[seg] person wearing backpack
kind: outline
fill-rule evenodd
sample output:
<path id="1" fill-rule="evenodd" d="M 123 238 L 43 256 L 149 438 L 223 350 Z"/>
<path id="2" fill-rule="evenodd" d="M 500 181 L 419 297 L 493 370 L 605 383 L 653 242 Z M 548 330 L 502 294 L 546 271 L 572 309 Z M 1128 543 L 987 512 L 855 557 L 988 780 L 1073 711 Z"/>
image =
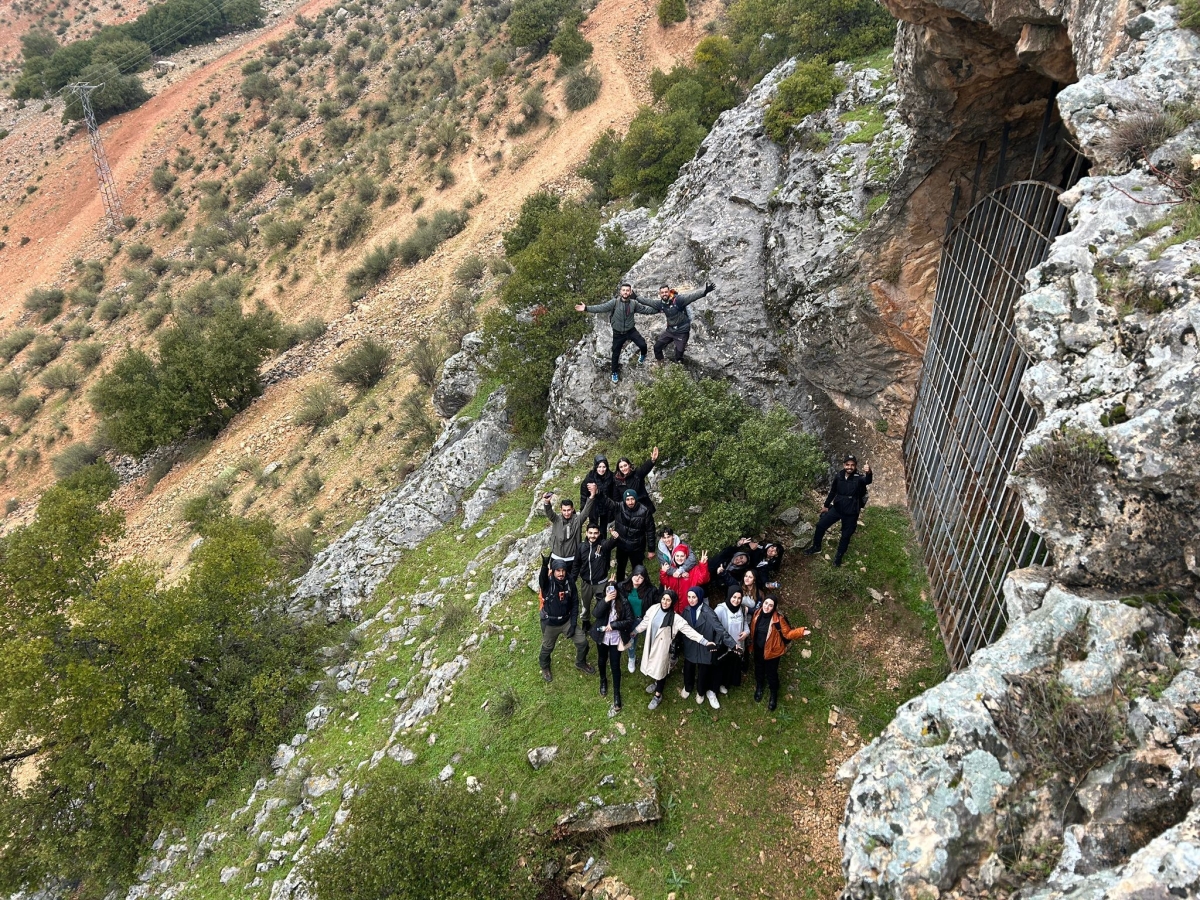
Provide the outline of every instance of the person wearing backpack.
<path id="1" fill-rule="evenodd" d="M 688 307 L 691 303 L 705 296 L 716 288 L 712 282 L 707 282 L 704 287 L 681 295 L 665 284 L 660 287 L 657 300 L 651 299 L 645 303 L 656 311 L 664 314 L 666 319 L 666 328 L 657 338 L 653 346 L 653 352 L 656 363 L 665 362 L 664 352 L 668 345 L 674 344 L 674 361 L 682 362 L 690 335 L 691 317 Z"/>
<path id="2" fill-rule="evenodd" d="M 774 711 L 777 707 L 780 684 L 779 675 L 779 663 L 790 641 L 807 636 L 812 633 L 804 627 L 793 628 L 778 610 L 776 597 L 768 596 L 752 616 L 749 629 L 749 642 L 753 654 L 756 688 L 754 698 L 756 702 L 761 701 L 765 686 L 769 687 L 770 693 L 768 711 Z"/>
<path id="3" fill-rule="evenodd" d="M 840 566 L 848 548 L 850 540 L 857 527 L 859 514 L 867 501 L 867 486 L 873 482 L 870 464 L 864 464 L 862 475 L 857 472 L 857 461 L 854 455 L 846 455 L 843 460 L 843 471 L 834 477 L 829 493 L 824 504 L 824 509 L 816 524 L 811 546 L 804 551 L 809 556 L 820 552 L 824 534 L 834 523 L 841 522 L 841 534 L 833 566 Z"/>
<path id="4" fill-rule="evenodd" d="M 633 342 L 639 351 L 638 364 L 644 363 L 648 348 L 645 339 L 637 330 L 635 324 L 635 313 L 652 314 L 658 310 L 642 302 L 629 283 L 622 283 L 616 296 L 601 304 L 586 305 L 581 302 L 574 307 L 577 312 L 598 313 L 608 313 L 613 332 L 612 347 L 612 381 L 615 385 L 620 379 L 620 357 L 622 349 L 627 342 Z"/>

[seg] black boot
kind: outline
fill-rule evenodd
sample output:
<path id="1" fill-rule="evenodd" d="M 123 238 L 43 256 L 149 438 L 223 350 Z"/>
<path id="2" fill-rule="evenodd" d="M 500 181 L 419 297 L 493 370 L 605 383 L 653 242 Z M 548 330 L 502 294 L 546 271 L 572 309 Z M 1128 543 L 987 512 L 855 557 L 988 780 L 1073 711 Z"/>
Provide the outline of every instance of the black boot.
<path id="1" fill-rule="evenodd" d="M 600 679 L 600 697 L 606 697 L 608 693 L 608 685 L 606 679 Z"/>
<path id="2" fill-rule="evenodd" d="M 820 552 L 820 548 L 815 546 L 811 546 L 803 551 L 806 555 L 814 555 Z"/>
<path id="3" fill-rule="evenodd" d="M 768 704 L 768 711 L 774 711 L 777 707 L 777 697 L 776 693 L 772 692 L 769 699 Z"/>
<path id="4" fill-rule="evenodd" d="M 763 688 L 759 687 L 755 689 L 754 698 L 755 702 L 761 702 L 763 695 Z"/>
<path id="5" fill-rule="evenodd" d="M 616 710 L 621 710 L 622 706 L 622 699 L 619 691 L 614 691 L 614 700 L 613 705 Z"/>
<path id="6" fill-rule="evenodd" d="M 834 567 L 840 567 L 842 564 L 843 557 L 840 555 L 836 555 L 833 564 Z"/>

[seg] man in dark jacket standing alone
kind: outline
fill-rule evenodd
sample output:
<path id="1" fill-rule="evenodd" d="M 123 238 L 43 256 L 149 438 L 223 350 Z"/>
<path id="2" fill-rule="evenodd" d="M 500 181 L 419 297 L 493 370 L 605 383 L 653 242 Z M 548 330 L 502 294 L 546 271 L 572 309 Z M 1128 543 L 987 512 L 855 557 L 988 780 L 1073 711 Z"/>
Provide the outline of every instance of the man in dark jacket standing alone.
<path id="1" fill-rule="evenodd" d="M 824 505 L 824 510 L 816 525 L 812 544 L 805 552 L 811 555 L 820 552 L 823 537 L 828 528 L 840 520 L 842 533 L 833 565 L 840 566 L 858 522 L 858 516 L 866 501 L 867 487 L 873 481 L 869 463 L 864 465 L 862 474 L 858 474 L 856 457 L 847 454 L 843 461 L 843 471 L 835 477 Z"/>
<path id="2" fill-rule="evenodd" d="M 694 301 L 702 298 L 715 289 L 715 285 L 708 281 L 703 288 L 684 294 L 679 294 L 665 284 L 659 288 L 658 300 L 648 300 L 647 305 L 666 315 L 666 328 L 658 337 L 653 346 L 653 353 L 656 361 L 661 362 L 665 359 L 664 352 L 667 346 L 673 343 L 675 348 L 674 357 L 675 362 L 682 362 L 690 335 L 691 317 L 688 307 Z"/>
<path id="3" fill-rule="evenodd" d="M 553 681 L 550 666 L 552 652 L 559 637 L 563 635 L 573 641 L 576 647 L 576 668 L 588 675 L 595 674 L 595 669 L 587 663 L 588 639 L 585 631 L 578 628 L 578 594 L 573 580 L 569 575 L 566 563 L 559 560 L 545 560 L 539 572 L 540 602 L 540 621 L 542 633 L 542 642 L 539 659 L 543 679 L 547 682 Z"/>
<path id="4" fill-rule="evenodd" d="M 608 313 L 613 332 L 612 349 L 612 381 L 617 384 L 620 379 L 620 354 L 626 342 L 633 342 L 639 351 L 639 364 L 645 361 L 648 347 L 644 338 L 635 328 L 635 313 L 652 314 L 657 311 L 640 300 L 630 284 L 624 282 L 620 287 L 617 295 L 604 303 L 591 305 L 577 304 L 574 309 L 579 312 L 598 313 Z"/>

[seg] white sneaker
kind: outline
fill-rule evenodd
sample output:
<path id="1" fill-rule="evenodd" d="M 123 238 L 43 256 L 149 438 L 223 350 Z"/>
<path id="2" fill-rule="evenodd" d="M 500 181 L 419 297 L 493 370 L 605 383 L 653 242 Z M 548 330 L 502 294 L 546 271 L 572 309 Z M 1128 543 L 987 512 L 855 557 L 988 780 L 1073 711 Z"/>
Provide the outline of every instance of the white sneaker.
<path id="1" fill-rule="evenodd" d="M 655 693 L 656 686 L 654 682 L 652 682 L 646 686 L 645 691 L 647 694 L 651 694 Z"/>
<path id="2" fill-rule="evenodd" d="M 728 689 L 722 684 L 719 688 L 719 693 L 723 695 L 728 695 Z"/>
<path id="3" fill-rule="evenodd" d="M 635 673 L 635 663 L 633 659 L 629 657 L 627 667 L 629 673 Z"/>
<path id="4" fill-rule="evenodd" d="M 680 688 L 680 694 L 683 699 L 687 699 L 690 695 L 690 692 L 684 688 Z"/>
<path id="5" fill-rule="evenodd" d="M 720 704 L 715 693 L 711 691 L 707 691 L 706 697 L 710 705 L 713 709 L 720 709 Z"/>
<path id="6" fill-rule="evenodd" d="M 696 702 L 698 705 L 702 705 L 705 699 L 704 695 L 697 692 L 696 695 Z"/>

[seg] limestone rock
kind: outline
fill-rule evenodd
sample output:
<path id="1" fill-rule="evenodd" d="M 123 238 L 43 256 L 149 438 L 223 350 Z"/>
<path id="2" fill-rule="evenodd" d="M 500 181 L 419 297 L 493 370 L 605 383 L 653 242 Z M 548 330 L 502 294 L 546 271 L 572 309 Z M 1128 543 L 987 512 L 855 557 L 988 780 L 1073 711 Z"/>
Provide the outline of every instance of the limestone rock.
<path id="1" fill-rule="evenodd" d="M 662 819 L 662 811 L 655 788 L 647 796 L 633 802 L 599 806 L 594 803 L 581 803 L 577 809 L 562 816 L 555 823 L 554 835 L 558 839 L 580 835 L 592 835 L 634 825 L 649 824 Z"/>
<path id="2" fill-rule="evenodd" d="M 482 380 L 479 370 L 480 356 L 482 348 L 482 337 L 477 331 L 463 336 L 460 350 L 444 361 L 441 377 L 433 392 L 432 403 L 438 414 L 444 418 L 449 418 L 458 412 L 472 400 Z"/>
<path id="3" fill-rule="evenodd" d="M 558 753 L 558 746 L 544 746 L 536 748 L 530 750 L 527 755 L 530 764 L 535 770 L 543 768 L 555 759 Z"/>

